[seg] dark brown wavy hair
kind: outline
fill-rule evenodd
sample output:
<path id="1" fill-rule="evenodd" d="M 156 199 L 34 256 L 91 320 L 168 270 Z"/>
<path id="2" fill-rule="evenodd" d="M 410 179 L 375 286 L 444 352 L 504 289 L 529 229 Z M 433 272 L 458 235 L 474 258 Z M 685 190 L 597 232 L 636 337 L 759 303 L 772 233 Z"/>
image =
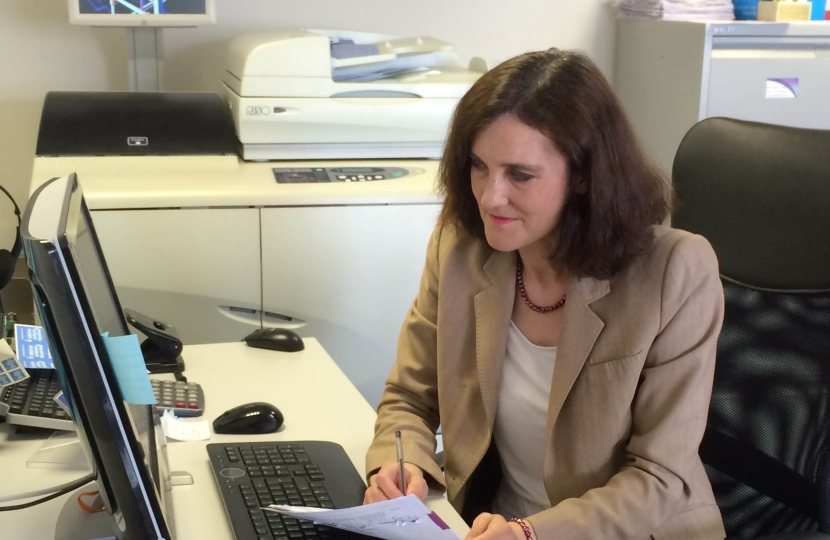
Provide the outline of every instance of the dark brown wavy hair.
<path id="1" fill-rule="evenodd" d="M 557 239 L 550 259 L 552 266 L 566 270 L 576 277 L 610 278 L 635 257 L 649 247 L 653 240 L 652 225 L 663 222 L 674 203 L 673 192 L 654 165 L 646 158 L 616 96 L 598 67 L 584 55 L 575 52 L 552 49 L 547 51 L 527 53 L 508 60 L 483 75 L 459 102 L 452 121 L 439 172 L 439 188 L 445 198 L 440 220 L 484 240 L 484 227 L 471 186 L 471 149 L 476 136 L 502 114 L 512 114 L 525 124 L 546 135 L 567 160 L 568 192 L 558 225 L 551 233 Z"/>

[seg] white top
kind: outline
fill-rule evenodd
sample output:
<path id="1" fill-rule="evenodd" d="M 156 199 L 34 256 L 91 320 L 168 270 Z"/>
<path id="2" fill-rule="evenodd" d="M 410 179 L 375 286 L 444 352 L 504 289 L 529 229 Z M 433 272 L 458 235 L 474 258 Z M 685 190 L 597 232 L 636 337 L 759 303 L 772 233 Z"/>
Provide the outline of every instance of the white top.
<path id="1" fill-rule="evenodd" d="M 553 370 L 556 356 L 556 347 L 541 347 L 530 342 L 511 321 L 509 329 L 503 376 L 494 428 L 494 438 L 501 460 L 503 479 L 494 499 L 493 512 L 508 518 L 529 516 L 551 507 L 543 483 L 543 475 L 545 448 L 545 429 Z"/>
<path id="2" fill-rule="evenodd" d="M 234 156 L 70 156 L 66 157 L 37 157 L 34 161 L 30 191 L 34 190 L 51 178 L 64 176 L 71 172 L 76 172 L 90 210 L 125 209 L 215 207 L 223 208 L 236 207 L 367 205 L 382 204 L 441 204 L 441 197 L 434 192 L 439 162 L 432 160 L 293 161 L 259 163 L 244 162 Z M 405 167 L 410 173 L 400 178 L 362 182 L 276 183 L 272 170 L 276 167 L 290 168 L 343 167 Z"/>

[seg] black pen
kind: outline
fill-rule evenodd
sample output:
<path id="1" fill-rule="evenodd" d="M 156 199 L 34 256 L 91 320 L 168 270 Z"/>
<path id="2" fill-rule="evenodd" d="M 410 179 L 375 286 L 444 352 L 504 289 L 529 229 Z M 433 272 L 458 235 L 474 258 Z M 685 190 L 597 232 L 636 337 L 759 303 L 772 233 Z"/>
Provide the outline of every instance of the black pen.
<path id="1" fill-rule="evenodd" d="M 400 490 L 404 496 L 406 495 L 405 484 L 405 477 L 404 462 L 402 442 L 401 431 L 395 431 L 396 442 L 396 446 L 397 458 L 399 463 L 400 473 Z"/>

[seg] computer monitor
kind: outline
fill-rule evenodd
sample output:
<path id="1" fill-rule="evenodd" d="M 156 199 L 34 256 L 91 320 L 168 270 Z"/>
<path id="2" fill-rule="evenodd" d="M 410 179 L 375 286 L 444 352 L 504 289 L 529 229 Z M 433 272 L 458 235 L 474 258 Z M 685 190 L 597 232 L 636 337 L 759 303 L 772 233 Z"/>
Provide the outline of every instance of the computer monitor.
<path id="1" fill-rule="evenodd" d="M 68 0 L 70 24 L 101 26 L 195 26 L 215 23 L 215 0 Z"/>
<path id="2" fill-rule="evenodd" d="M 129 334 L 128 329 L 76 175 L 52 179 L 37 189 L 31 197 L 22 220 L 21 228 L 37 310 L 46 333 L 65 393 L 69 400 L 78 435 L 93 469 L 114 535 L 120 540 L 170 540 L 173 533 L 172 506 L 164 436 L 155 406 L 129 404 L 123 400 L 111 362 L 102 338 L 104 333 L 114 337 Z"/>

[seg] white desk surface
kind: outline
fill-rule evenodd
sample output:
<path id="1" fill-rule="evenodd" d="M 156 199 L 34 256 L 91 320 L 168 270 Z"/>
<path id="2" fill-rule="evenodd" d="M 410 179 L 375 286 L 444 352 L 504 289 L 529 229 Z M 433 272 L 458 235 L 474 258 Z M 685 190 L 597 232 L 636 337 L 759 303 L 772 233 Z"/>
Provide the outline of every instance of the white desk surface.
<path id="1" fill-rule="evenodd" d="M 204 448 L 208 443 L 325 440 L 341 443 L 360 475 L 365 477 L 365 455 L 373 435 L 374 411 L 314 338 L 305 338 L 306 350 L 296 353 L 284 353 L 250 348 L 241 343 L 185 346 L 183 354 L 188 378 L 202 385 L 206 396 L 206 413 L 196 420 L 211 421 L 226 410 L 243 403 L 262 401 L 276 405 L 284 414 L 285 424 L 278 432 L 266 435 L 213 435 L 209 441 L 168 443 L 168 453 L 171 469 L 187 471 L 193 476 L 194 484 L 173 487 L 176 540 L 233 540 L 233 535 Z M 24 440 L 10 433 L 9 427 L 0 425 L 0 497 L 64 483 L 83 476 L 85 472 L 27 468 L 26 461 L 42 444 L 42 440 Z M 0 514 L 0 537 L 21 540 L 47 540 L 54 537 L 55 522 L 67 496 L 28 509 Z M 436 512 L 463 538 L 469 529 L 444 497 L 430 496 L 426 505 Z"/>

